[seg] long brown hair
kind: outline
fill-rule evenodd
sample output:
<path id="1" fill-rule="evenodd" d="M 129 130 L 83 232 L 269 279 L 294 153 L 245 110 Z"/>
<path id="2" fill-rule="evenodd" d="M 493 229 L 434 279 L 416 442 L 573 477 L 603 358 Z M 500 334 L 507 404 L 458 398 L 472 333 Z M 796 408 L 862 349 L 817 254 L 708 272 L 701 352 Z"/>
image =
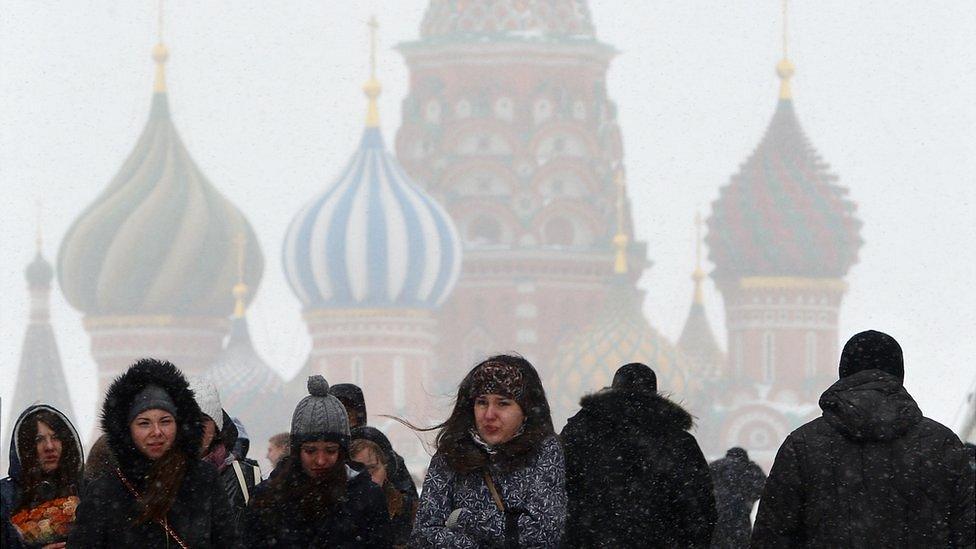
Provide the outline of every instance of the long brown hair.
<path id="1" fill-rule="evenodd" d="M 143 511 L 136 522 L 156 521 L 165 520 L 166 516 L 173 504 L 186 473 L 188 466 L 186 454 L 175 448 L 171 448 L 166 453 L 152 463 L 146 477 L 145 489 L 141 499 Z"/>
<path id="2" fill-rule="evenodd" d="M 427 428 L 421 428 L 399 418 L 392 418 L 417 431 L 426 432 L 440 429 L 435 441 L 436 453 L 445 457 L 449 466 L 458 473 L 465 474 L 480 470 L 488 465 L 489 455 L 477 446 L 469 433 L 475 429 L 473 388 L 475 375 L 481 367 L 490 363 L 498 363 L 515 367 L 521 374 L 524 384 L 521 395 L 517 400 L 525 416 L 522 433 L 508 441 L 495 447 L 496 453 L 490 460 L 507 472 L 525 466 L 545 439 L 554 434 L 550 407 L 540 378 L 536 370 L 529 361 L 518 355 L 497 355 L 485 359 L 470 370 L 460 383 L 451 415 L 443 423 Z"/>
<path id="3" fill-rule="evenodd" d="M 271 515 L 272 523 L 278 524 L 283 517 L 289 515 L 296 510 L 306 519 L 318 519 L 327 517 L 333 513 L 337 504 L 345 498 L 347 485 L 346 465 L 349 460 L 347 450 L 340 447 L 340 454 L 335 464 L 321 477 L 313 478 L 305 473 L 302 466 L 299 447 L 291 447 L 291 454 L 282 458 L 273 475 L 268 481 L 268 489 L 255 498 L 252 504 L 263 513 Z"/>
<path id="4" fill-rule="evenodd" d="M 25 418 L 17 434 L 17 450 L 22 469 L 20 480 L 20 495 L 14 511 L 33 507 L 47 500 L 79 494 L 79 475 L 82 463 L 77 441 L 72 430 L 59 415 L 47 409 L 41 408 Z M 45 473 L 40 464 L 36 449 L 36 440 L 39 422 L 44 423 L 52 430 L 61 442 L 62 447 L 57 469 L 50 473 Z"/>

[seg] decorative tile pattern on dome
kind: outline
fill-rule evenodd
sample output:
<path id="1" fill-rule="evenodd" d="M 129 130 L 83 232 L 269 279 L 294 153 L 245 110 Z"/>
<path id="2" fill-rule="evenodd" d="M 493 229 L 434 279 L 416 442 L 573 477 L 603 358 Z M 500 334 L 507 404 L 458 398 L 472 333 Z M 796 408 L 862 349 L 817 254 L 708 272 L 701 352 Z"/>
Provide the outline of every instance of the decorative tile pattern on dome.
<path id="1" fill-rule="evenodd" d="M 254 289 L 258 286 L 263 270 L 263 258 L 254 232 L 240 211 L 212 186 L 191 158 L 171 121 L 166 93 L 154 93 L 149 119 L 136 145 L 115 177 L 101 194 L 75 221 L 64 237 L 58 257 L 58 276 L 63 293 L 72 306 L 89 315 L 161 315 L 226 317 L 233 311 L 234 301 L 228 290 L 236 281 L 237 256 L 231 243 L 236 235 L 245 234 L 247 243 L 245 261 L 246 283 Z"/>
<path id="2" fill-rule="evenodd" d="M 365 131 L 359 147 L 336 182 L 306 205 L 294 219 L 288 229 L 283 250 L 283 263 L 288 282 L 307 310 L 330 308 L 433 308 L 439 306 L 453 289 L 460 271 L 461 250 L 459 237 L 449 215 L 408 176 L 385 147 L 378 129 L 370 126 Z"/>
<path id="3" fill-rule="evenodd" d="M 856 205 L 846 197 L 847 190 L 835 184 L 837 180 L 806 138 L 796 118 L 792 100 L 782 99 L 762 141 L 729 184 L 721 189 L 719 198 L 712 204 L 712 214 L 708 221 L 709 258 L 717 265 L 713 275 L 717 279 L 754 276 L 843 277 L 855 262 L 862 242 L 859 233 L 861 222 L 855 217 Z"/>
<path id="4" fill-rule="evenodd" d="M 628 280 L 617 279 L 611 287 L 604 307 L 593 323 L 561 344 L 547 377 L 547 393 L 556 423 L 560 423 L 579 409 L 579 401 L 582 396 L 610 385 L 617 369 L 626 363 L 641 362 L 651 367 L 657 375 L 659 388 L 662 393 L 675 393 L 684 395 L 695 382 L 688 377 L 686 370 L 688 364 L 671 343 L 649 324 L 640 310 L 641 296 Z"/>
<path id="5" fill-rule="evenodd" d="M 594 29 L 586 0 L 431 0 L 421 26 L 421 38 L 426 39 L 448 38 L 459 39 L 477 37 L 518 38 L 527 39 L 537 38 L 570 37 L 593 39 Z"/>

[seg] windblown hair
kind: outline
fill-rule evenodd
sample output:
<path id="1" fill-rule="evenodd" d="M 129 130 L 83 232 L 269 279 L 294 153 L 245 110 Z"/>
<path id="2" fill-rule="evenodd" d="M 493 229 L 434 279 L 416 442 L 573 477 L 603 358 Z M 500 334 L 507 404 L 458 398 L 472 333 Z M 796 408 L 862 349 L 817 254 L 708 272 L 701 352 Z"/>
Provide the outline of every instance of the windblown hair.
<path id="1" fill-rule="evenodd" d="M 142 507 L 139 522 L 163 520 L 173 504 L 186 473 L 191 467 L 202 466 L 199 456 L 203 433 L 200 409 L 183 374 L 171 363 L 154 359 L 141 359 L 116 379 L 108 389 L 102 410 L 101 424 L 112 454 L 116 458 L 119 469 L 140 493 Z M 137 449 L 130 435 L 128 414 L 136 396 L 150 383 L 164 389 L 176 407 L 176 437 L 170 450 L 159 459 L 150 460 Z"/>
<path id="2" fill-rule="evenodd" d="M 294 450 L 291 455 L 282 458 L 273 476 L 267 481 L 268 487 L 251 502 L 260 513 L 270 515 L 273 524 L 280 524 L 282 517 L 297 511 L 306 519 L 314 520 L 323 519 L 334 513 L 338 504 L 345 498 L 348 479 L 346 469 L 348 455 L 344 449 L 340 449 L 340 454 L 335 464 L 322 477 L 313 478 L 306 474 L 302 467 L 300 453 Z"/>
<path id="3" fill-rule="evenodd" d="M 355 439 L 350 443 L 349 456 L 354 456 L 363 451 L 372 453 L 373 457 L 382 464 L 387 473 L 387 477 L 381 487 L 384 493 L 387 505 L 388 513 L 391 518 L 403 513 L 405 496 L 392 484 L 390 476 L 394 468 L 391 464 L 391 457 L 384 452 L 376 442 L 366 439 Z"/>
<path id="4" fill-rule="evenodd" d="M 425 432 L 441 429 L 435 439 L 436 453 L 444 456 L 448 464 L 455 472 L 466 474 L 487 468 L 489 455 L 477 446 L 471 437 L 471 431 L 475 430 L 474 401 L 477 396 L 472 394 L 476 374 L 482 366 L 491 363 L 499 363 L 517 368 L 521 374 L 524 385 L 517 401 L 525 417 L 522 433 L 508 441 L 495 447 L 498 453 L 489 459 L 504 471 L 512 471 L 526 466 L 547 437 L 554 435 L 551 412 L 541 380 L 536 370 L 529 361 L 519 355 L 496 355 L 486 359 L 470 370 L 460 383 L 451 415 L 443 423 L 427 428 L 419 428 L 399 418 L 392 418 L 415 430 Z"/>
<path id="5" fill-rule="evenodd" d="M 76 440 L 71 428 L 55 413 L 43 408 L 29 414 L 18 433 L 16 442 L 22 469 L 20 480 L 20 495 L 14 511 L 30 508 L 51 499 L 79 494 L 79 473 L 82 468 L 82 460 Z M 50 473 L 45 473 L 40 464 L 36 449 L 36 437 L 38 433 L 38 422 L 42 422 L 51 429 L 62 443 L 61 453 L 57 469 Z"/>

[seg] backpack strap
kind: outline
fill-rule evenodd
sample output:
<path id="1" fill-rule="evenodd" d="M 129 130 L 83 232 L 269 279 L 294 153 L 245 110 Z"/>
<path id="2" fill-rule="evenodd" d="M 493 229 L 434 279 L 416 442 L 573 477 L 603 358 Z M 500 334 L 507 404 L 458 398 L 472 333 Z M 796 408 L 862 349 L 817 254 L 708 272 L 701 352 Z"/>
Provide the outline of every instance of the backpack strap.
<path id="1" fill-rule="evenodd" d="M 249 490 L 239 461 L 235 460 L 232 463 L 232 467 L 234 471 L 241 488 L 245 505 L 247 505 L 249 501 L 250 497 Z"/>

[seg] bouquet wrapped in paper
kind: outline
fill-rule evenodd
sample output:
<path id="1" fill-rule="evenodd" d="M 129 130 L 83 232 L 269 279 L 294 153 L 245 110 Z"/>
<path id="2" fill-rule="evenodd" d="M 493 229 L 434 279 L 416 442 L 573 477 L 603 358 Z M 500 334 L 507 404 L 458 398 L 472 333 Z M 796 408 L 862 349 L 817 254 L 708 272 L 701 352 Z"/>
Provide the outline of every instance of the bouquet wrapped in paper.
<path id="1" fill-rule="evenodd" d="M 22 541 L 29 545 L 44 545 L 66 540 L 75 519 L 75 512 L 80 499 L 74 495 L 47 501 L 35 507 L 23 510 L 12 516 L 11 521 Z"/>

